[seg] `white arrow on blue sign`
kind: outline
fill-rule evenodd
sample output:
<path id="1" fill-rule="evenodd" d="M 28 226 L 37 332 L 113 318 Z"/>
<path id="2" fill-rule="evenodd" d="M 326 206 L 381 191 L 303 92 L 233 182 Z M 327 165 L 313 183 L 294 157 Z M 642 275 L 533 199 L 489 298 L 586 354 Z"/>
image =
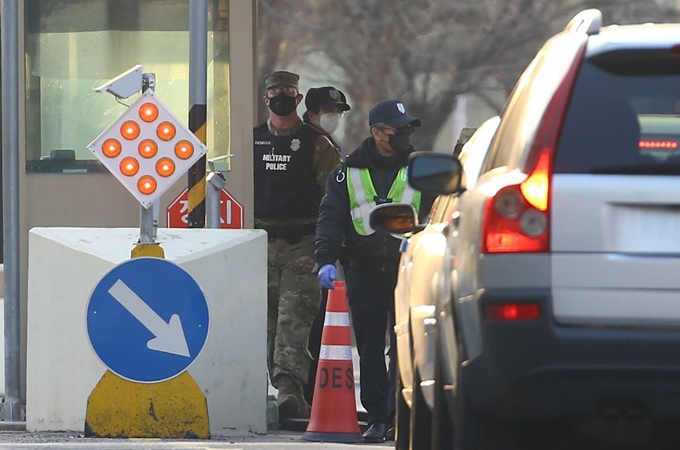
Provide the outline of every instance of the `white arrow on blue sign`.
<path id="1" fill-rule="evenodd" d="M 164 259 L 145 257 L 126 261 L 111 269 L 99 282 L 90 296 L 87 311 L 87 329 L 90 342 L 99 359 L 114 373 L 131 381 L 152 383 L 166 380 L 175 377 L 187 368 L 198 356 L 206 341 L 209 328 L 209 313 L 205 297 L 195 280 L 179 266 Z"/>

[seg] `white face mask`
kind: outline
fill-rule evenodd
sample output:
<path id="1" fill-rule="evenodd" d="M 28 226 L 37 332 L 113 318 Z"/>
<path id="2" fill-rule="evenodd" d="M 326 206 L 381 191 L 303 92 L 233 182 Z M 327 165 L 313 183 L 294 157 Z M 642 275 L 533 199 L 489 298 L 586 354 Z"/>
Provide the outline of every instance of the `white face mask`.
<path id="1" fill-rule="evenodd" d="M 329 134 L 334 133 L 338 128 L 340 124 L 341 117 L 341 113 L 326 113 L 321 116 L 319 122 L 321 128 Z"/>

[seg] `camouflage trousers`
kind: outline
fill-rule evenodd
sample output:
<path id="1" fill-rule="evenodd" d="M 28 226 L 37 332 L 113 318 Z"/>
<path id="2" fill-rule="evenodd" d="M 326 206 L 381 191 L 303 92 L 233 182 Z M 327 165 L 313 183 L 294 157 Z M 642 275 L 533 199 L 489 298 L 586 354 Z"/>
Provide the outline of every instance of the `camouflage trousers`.
<path id="1" fill-rule="evenodd" d="M 292 375 L 303 384 L 307 382 L 309 367 L 312 358 L 307 347 L 310 329 L 319 308 L 321 293 L 317 275 L 313 271 L 315 265 L 314 250 L 315 236 L 305 236 L 298 243 L 290 244 L 282 239 L 270 239 L 268 246 L 268 305 L 267 328 L 268 364 L 270 379 L 273 386 L 277 388 L 277 379 L 282 375 Z"/>

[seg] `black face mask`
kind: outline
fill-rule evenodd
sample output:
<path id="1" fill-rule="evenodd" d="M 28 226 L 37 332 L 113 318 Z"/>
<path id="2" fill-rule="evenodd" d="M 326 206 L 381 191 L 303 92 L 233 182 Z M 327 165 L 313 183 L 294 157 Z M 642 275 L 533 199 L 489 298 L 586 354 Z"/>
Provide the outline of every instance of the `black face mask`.
<path id="1" fill-rule="evenodd" d="M 279 116 L 286 116 L 290 114 L 295 110 L 297 106 L 296 101 L 296 97 L 291 97 L 285 94 L 281 94 L 277 96 L 269 99 L 269 103 L 268 107 L 273 113 Z"/>
<path id="2" fill-rule="evenodd" d="M 389 135 L 388 143 L 394 152 L 402 154 L 406 153 L 412 148 L 410 136 L 405 132 L 399 133 L 393 135 Z"/>

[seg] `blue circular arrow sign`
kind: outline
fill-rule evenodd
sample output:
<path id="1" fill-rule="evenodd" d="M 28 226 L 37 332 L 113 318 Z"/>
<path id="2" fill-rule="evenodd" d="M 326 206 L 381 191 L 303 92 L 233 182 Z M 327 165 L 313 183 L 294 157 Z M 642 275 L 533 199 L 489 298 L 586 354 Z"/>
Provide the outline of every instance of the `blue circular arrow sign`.
<path id="1" fill-rule="evenodd" d="M 128 380 L 140 382 L 157 382 L 169 379 L 181 373 L 196 359 L 206 342 L 209 326 L 209 314 L 206 300 L 196 281 L 182 268 L 164 259 L 144 257 L 126 261 L 111 269 L 99 282 L 90 296 L 87 311 L 87 329 L 90 342 L 97 356 L 111 371 Z"/>

